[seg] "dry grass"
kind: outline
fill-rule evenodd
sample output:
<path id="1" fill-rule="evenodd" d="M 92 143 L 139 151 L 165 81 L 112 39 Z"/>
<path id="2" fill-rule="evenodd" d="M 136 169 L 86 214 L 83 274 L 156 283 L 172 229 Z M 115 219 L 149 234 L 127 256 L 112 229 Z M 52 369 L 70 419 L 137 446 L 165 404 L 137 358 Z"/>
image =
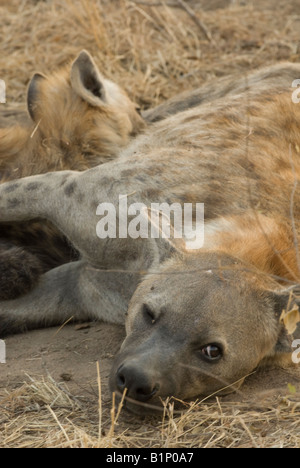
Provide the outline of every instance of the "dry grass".
<path id="1" fill-rule="evenodd" d="M 1 78 L 6 80 L 8 88 L 8 102 L 24 103 L 25 87 L 33 73 L 38 70 L 47 73 L 70 60 L 84 47 L 91 52 L 105 74 L 125 87 L 133 98 L 145 107 L 154 105 L 179 92 L 199 86 L 204 82 L 223 75 L 238 73 L 280 60 L 298 61 L 300 57 L 299 41 L 300 9 L 298 0 L 229 1 L 173 1 L 85 0 L 12 1 L 2 0 L 0 4 L 1 27 L 0 36 L 2 51 L 0 58 Z M 206 6 L 217 4 L 227 6 L 222 9 L 202 10 L 200 4 Z M 166 6 L 171 5 L 181 6 L 183 2 L 194 15 L 189 15 L 185 9 Z M 204 26 L 210 41 L 199 24 Z M 147 3 L 158 6 L 146 7 Z M 274 6 L 279 14 L 274 14 Z"/>
<path id="2" fill-rule="evenodd" d="M 51 377 L 36 379 L 28 377 L 23 386 L 10 393 L 0 401 L 0 446 L 4 448 L 69 448 L 179 448 L 238 448 L 245 447 L 264 448 L 268 447 L 285 448 L 299 447 L 300 431 L 299 427 L 300 407 L 300 394 L 292 393 L 271 403 L 267 401 L 229 402 L 222 402 L 218 400 L 191 403 L 181 415 L 174 414 L 173 403 L 166 404 L 165 412 L 162 417 L 149 419 L 143 422 L 128 423 L 128 414 L 118 414 L 118 408 L 112 409 L 110 421 L 95 412 L 96 402 L 84 401 L 76 398 L 70 394 L 64 384 L 58 384 Z"/>
<path id="3" fill-rule="evenodd" d="M 300 19 L 300 0 L 262 0 L 258 1 L 218 0 L 197 1 L 159 0 L 132 1 L 128 0 L 47 0 L 0 0 L 0 40 L 1 44 L 0 77 L 6 81 L 8 106 L 23 107 L 25 100 L 26 86 L 32 74 L 37 71 L 48 73 L 75 57 L 83 47 L 93 55 L 104 74 L 121 84 L 143 108 L 153 106 L 182 91 L 197 87 L 220 76 L 231 74 L 240 74 L 280 60 L 300 61 L 299 33 Z M 97 414 L 98 401 L 77 398 L 50 378 L 28 378 L 25 384 L 15 390 L 0 391 L 0 447 L 7 447 L 195 447 L 299 447 L 300 435 L 299 427 L 300 393 L 291 393 L 277 400 L 260 399 L 238 403 L 216 399 L 188 405 L 183 415 L 175 414 L 170 404 L 166 407 L 165 414 L 159 418 L 136 422 L 123 412 L 117 417 L 117 408 L 111 415 L 101 409 Z"/>

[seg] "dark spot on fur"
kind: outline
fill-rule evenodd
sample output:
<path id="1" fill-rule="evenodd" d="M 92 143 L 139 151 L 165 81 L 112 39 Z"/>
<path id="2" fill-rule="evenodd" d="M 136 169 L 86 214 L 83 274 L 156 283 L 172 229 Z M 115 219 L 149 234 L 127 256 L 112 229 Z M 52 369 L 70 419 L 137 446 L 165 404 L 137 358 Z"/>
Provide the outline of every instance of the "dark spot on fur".
<path id="1" fill-rule="evenodd" d="M 85 196 L 83 192 L 79 192 L 76 198 L 78 202 L 79 203 L 83 203 L 85 199 Z"/>
<path id="2" fill-rule="evenodd" d="M 4 193 L 10 193 L 16 190 L 19 186 L 19 184 L 17 183 L 13 183 L 6 187 L 4 191 L 6 192 Z"/>
<path id="3" fill-rule="evenodd" d="M 35 190 L 39 188 L 41 185 L 40 183 L 36 182 L 32 182 L 30 183 L 26 186 L 26 190 L 29 191 Z"/>
<path id="4" fill-rule="evenodd" d="M 136 171 L 129 169 L 127 169 L 122 171 L 121 176 L 123 178 L 129 178 L 135 176 L 136 172 Z"/>
<path id="5" fill-rule="evenodd" d="M 94 200 L 93 199 L 90 203 L 90 208 L 91 212 L 96 213 L 96 211 L 98 207 L 101 202 Z"/>
<path id="6" fill-rule="evenodd" d="M 21 204 L 21 201 L 16 198 L 12 199 L 8 199 L 7 201 L 8 205 L 8 208 L 13 209 L 17 207 Z"/>
<path id="7" fill-rule="evenodd" d="M 152 202 L 157 202 L 161 199 L 160 198 L 161 191 L 153 188 L 150 188 L 144 191 L 143 190 L 142 196 L 146 198 L 148 200 Z"/>
<path id="8" fill-rule="evenodd" d="M 77 186 L 77 183 L 74 181 L 70 183 L 65 187 L 64 192 L 66 196 L 72 196 Z"/>

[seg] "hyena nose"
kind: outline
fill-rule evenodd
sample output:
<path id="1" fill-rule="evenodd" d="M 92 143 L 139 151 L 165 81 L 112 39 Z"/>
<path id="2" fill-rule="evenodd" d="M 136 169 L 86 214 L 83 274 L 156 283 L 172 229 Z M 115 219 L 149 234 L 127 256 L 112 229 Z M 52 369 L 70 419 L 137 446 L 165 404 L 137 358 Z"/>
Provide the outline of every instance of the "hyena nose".
<path id="1" fill-rule="evenodd" d="M 116 377 L 116 383 L 118 391 L 123 394 L 124 390 L 127 389 L 126 396 L 133 399 L 141 402 L 145 402 L 149 400 L 158 392 L 159 386 L 156 382 L 154 385 L 151 377 L 142 369 L 138 366 L 131 364 L 124 364 L 118 369 Z"/>

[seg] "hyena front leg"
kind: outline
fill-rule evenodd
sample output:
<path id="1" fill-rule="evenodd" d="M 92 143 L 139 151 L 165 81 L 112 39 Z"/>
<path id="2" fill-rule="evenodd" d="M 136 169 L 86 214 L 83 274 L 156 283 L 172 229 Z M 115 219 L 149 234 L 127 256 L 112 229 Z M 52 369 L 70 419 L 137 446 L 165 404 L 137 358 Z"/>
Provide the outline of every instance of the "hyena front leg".
<path id="1" fill-rule="evenodd" d="M 59 195 L 61 188 L 71 180 L 77 177 L 80 173 L 73 171 L 61 171 L 28 177 L 4 183 L 0 185 L 0 222 L 23 221 L 41 217 L 49 219 L 52 218 L 59 205 L 57 197 Z"/>
<path id="2" fill-rule="evenodd" d="M 69 320 L 77 321 L 88 320 L 104 320 L 111 323 L 124 323 L 128 302 L 136 286 L 135 276 L 128 273 L 121 274 L 97 270 L 83 261 L 66 264 L 52 270 L 42 276 L 37 286 L 29 293 L 17 299 L 0 302 L 0 338 L 27 330 L 52 326 L 61 325 Z"/>
<path id="3" fill-rule="evenodd" d="M 101 238 L 97 237 L 97 224 L 99 220 L 97 213 L 99 204 L 105 202 L 114 209 L 115 217 L 122 211 L 120 196 L 132 193 L 131 202 L 141 202 L 140 197 L 148 183 L 139 181 L 136 176 L 138 169 L 129 180 L 122 175 L 129 165 L 126 160 L 117 160 L 83 172 L 65 171 L 30 177 L 9 183 L 0 185 L 0 222 L 23 221 L 35 218 L 43 218 L 50 221 L 63 232 L 84 259 L 92 265 L 109 269 L 121 269 L 135 271 L 139 269 L 146 270 L 152 265 L 166 256 L 164 244 L 161 250 L 157 243 L 150 238 L 146 240 L 140 238 L 136 239 L 129 236 L 121 238 L 116 231 L 115 236 Z"/>
<path id="4" fill-rule="evenodd" d="M 73 171 L 62 171 L 29 177 L 6 183 L 0 185 L 0 222 L 20 222 L 38 218 L 49 220 L 63 232 L 80 252 L 84 253 L 84 246 L 90 244 L 89 239 L 96 236 L 96 223 L 95 219 L 96 211 L 96 206 L 92 212 L 89 205 L 85 206 L 78 200 L 85 195 L 83 192 L 74 194 L 78 179 L 84 174 Z M 78 222 L 81 226 L 81 232 L 76 237 L 76 232 L 80 229 Z M 79 240 L 79 245 L 76 245 L 76 238 Z"/>
<path id="5" fill-rule="evenodd" d="M 29 293 L 17 299 L 4 301 L 0 301 L 0 338 L 10 334 L 20 332 L 30 329 L 55 325 L 59 323 L 63 323 L 69 318 L 75 315 L 79 319 L 84 316 L 78 300 L 78 284 L 79 274 L 81 267 L 80 262 L 64 265 L 52 270 L 41 277 L 38 286 Z M 73 306 L 77 300 L 77 309 Z"/>

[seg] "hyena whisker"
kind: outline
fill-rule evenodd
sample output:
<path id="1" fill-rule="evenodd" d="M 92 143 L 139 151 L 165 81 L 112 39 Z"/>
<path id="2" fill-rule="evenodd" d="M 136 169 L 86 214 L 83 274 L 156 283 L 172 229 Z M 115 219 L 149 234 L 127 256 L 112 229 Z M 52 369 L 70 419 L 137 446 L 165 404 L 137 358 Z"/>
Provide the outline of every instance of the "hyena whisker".
<path id="1" fill-rule="evenodd" d="M 195 268 L 194 270 L 187 271 L 183 269 L 178 271 L 165 272 L 158 268 L 156 269 L 152 269 L 147 271 L 139 269 L 137 270 L 132 269 L 132 270 L 116 268 L 104 268 L 89 266 L 85 268 L 88 271 L 92 271 L 105 273 L 118 273 L 126 275 L 136 275 L 140 277 L 146 277 L 153 274 L 160 276 L 164 276 L 183 275 L 192 273 L 196 274 L 200 272 L 214 271 L 217 273 L 220 271 L 238 271 L 247 273 L 252 271 L 251 269 L 243 267 L 237 268 L 221 266 L 212 269 L 208 267 L 199 268 Z M 294 289 L 300 286 L 300 282 L 294 283 L 296 282 L 282 276 L 274 275 L 265 272 L 257 271 L 256 273 L 258 276 L 265 277 L 284 284 L 291 284 L 290 288 Z"/>

